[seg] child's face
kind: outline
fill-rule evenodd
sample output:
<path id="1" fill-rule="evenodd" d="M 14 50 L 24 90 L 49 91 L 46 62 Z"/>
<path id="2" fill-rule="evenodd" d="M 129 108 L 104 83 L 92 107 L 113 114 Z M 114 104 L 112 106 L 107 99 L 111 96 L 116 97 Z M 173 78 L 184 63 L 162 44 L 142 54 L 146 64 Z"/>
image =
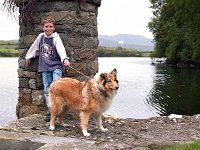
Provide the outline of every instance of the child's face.
<path id="1" fill-rule="evenodd" d="M 52 23 L 44 23 L 43 28 L 44 33 L 45 32 L 47 36 L 49 36 L 54 32 L 55 28 L 54 24 Z"/>

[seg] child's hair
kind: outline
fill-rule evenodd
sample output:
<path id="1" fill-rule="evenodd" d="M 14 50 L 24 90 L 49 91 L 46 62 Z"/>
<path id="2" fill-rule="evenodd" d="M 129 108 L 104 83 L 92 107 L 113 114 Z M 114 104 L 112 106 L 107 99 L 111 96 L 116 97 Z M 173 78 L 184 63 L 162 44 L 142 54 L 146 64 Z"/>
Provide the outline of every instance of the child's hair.
<path id="1" fill-rule="evenodd" d="M 51 16 L 47 16 L 47 18 L 46 16 L 42 22 L 44 26 L 45 23 L 52 23 L 55 27 L 55 21 L 53 17 Z"/>

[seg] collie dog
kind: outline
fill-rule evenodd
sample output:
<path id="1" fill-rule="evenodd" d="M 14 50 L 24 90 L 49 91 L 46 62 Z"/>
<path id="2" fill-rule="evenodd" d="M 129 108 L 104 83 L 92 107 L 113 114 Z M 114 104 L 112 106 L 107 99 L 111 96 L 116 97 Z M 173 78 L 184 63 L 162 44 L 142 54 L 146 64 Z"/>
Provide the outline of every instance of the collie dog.
<path id="1" fill-rule="evenodd" d="M 101 117 L 102 113 L 106 111 L 110 105 L 114 96 L 116 95 L 119 85 L 117 78 L 117 70 L 113 69 L 110 73 L 102 73 L 98 74 L 93 78 L 87 81 L 82 82 L 76 79 L 68 78 L 62 78 L 52 83 L 49 90 L 50 106 L 51 115 L 50 126 L 50 131 L 55 129 L 54 123 L 57 116 L 60 124 L 64 125 L 63 121 L 63 117 L 66 111 L 71 111 L 80 112 L 80 125 L 84 136 L 90 136 L 90 133 L 87 132 L 88 123 L 90 116 L 94 116 L 96 121 L 97 125 L 102 132 L 108 130 L 102 126 L 102 121 Z"/>

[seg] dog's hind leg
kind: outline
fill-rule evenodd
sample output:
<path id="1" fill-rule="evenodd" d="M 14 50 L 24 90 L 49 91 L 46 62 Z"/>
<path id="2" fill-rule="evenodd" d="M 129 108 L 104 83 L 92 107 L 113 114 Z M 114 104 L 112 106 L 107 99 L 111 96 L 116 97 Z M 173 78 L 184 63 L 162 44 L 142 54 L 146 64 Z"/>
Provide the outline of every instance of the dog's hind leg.
<path id="1" fill-rule="evenodd" d="M 58 116 L 59 121 L 60 125 L 64 127 L 68 126 L 68 124 L 64 124 L 63 117 L 64 119 L 64 116 L 68 110 L 67 106 L 66 108 L 65 106 L 62 111 Z"/>
<path id="2" fill-rule="evenodd" d="M 81 124 L 80 124 L 82 131 L 83 135 L 87 137 L 90 136 L 90 133 L 87 132 L 87 129 L 89 120 L 91 113 L 84 111 L 83 110 L 80 114 L 80 116 Z"/>
<path id="3" fill-rule="evenodd" d="M 55 126 L 54 125 L 57 114 L 56 111 L 57 113 L 57 108 L 55 106 L 55 100 L 56 98 L 54 94 L 51 94 L 51 91 L 49 95 L 50 105 L 51 103 L 50 108 L 51 117 L 50 121 L 50 125 L 49 129 L 52 130 L 56 129 L 55 128 Z"/>
<path id="4" fill-rule="evenodd" d="M 52 130 L 56 129 L 55 128 L 54 123 L 55 123 L 56 115 L 52 115 L 51 113 L 50 125 L 49 129 Z"/>
<path id="5" fill-rule="evenodd" d="M 56 95 L 50 94 L 51 106 L 50 108 L 51 112 L 50 127 L 49 126 L 50 130 L 54 130 L 55 128 L 54 123 L 55 125 L 55 120 L 58 115 L 62 113 L 62 108 L 61 107 L 63 106 L 59 105 L 59 101 L 62 99 L 59 97 L 54 96 Z"/>
<path id="6" fill-rule="evenodd" d="M 96 123 L 100 130 L 104 132 L 108 130 L 109 129 L 104 128 L 102 124 L 102 121 L 101 114 L 99 114 L 95 115 L 95 117 Z"/>

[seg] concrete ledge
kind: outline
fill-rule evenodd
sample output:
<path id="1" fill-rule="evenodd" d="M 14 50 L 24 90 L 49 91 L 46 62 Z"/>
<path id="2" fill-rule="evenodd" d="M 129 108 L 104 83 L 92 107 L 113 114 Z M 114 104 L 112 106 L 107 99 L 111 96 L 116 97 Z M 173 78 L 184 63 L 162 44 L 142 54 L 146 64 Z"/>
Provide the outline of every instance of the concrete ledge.
<path id="1" fill-rule="evenodd" d="M 92 141 L 87 141 L 83 139 L 71 138 L 60 137 L 41 135 L 34 135 L 29 133 L 25 133 L 4 131 L 0 131 L 0 145 L 1 149 L 7 149 L 12 150 L 20 149 L 18 150 L 37 149 L 42 150 L 52 148 L 52 147 L 55 149 L 59 148 L 60 149 L 88 149 L 95 143 Z"/>

